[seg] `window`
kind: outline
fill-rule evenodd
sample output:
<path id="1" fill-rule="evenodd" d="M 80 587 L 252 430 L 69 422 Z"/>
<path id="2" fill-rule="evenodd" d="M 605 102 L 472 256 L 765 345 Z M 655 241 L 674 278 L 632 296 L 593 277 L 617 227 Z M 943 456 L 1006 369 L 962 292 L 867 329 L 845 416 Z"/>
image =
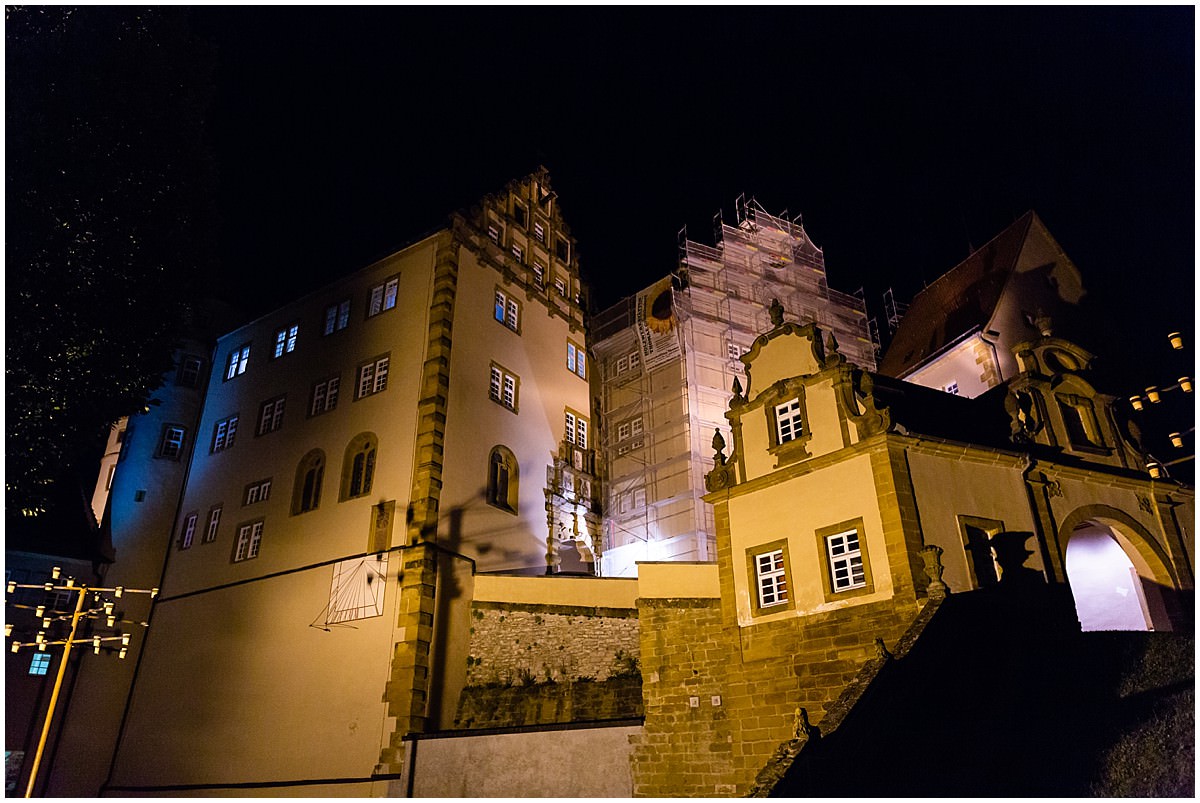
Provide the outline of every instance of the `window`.
<path id="1" fill-rule="evenodd" d="M 755 560 L 759 606 L 763 608 L 784 603 L 788 601 L 788 589 L 782 549 L 756 555 Z"/>
<path id="2" fill-rule="evenodd" d="M 944 386 L 943 390 L 947 393 L 954 395 L 959 395 L 959 387 L 956 381 L 953 381 Z"/>
<path id="3" fill-rule="evenodd" d="M 586 354 L 582 347 L 572 341 L 568 340 L 567 347 L 567 366 L 568 370 L 576 374 L 582 379 L 586 379 Z"/>
<path id="4" fill-rule="evenodd" d="M 628 354 L 628 361 L 630 370 L 637 370 L 640 365 L 640 356 L 639 352 L 635 351 Z"/>
<path id="5" fill-rule="evenodd" d="M 556 291 L 560 296 L 565 297 L 567 296 L 566 284 L 562 277 L 556 276 L 554 282 L 554 286 Z"/>
<path id="6" fill-rule="evenodd" d="M 732 341 L 727 341 L 727 355 L 730 360 L 738 360 L 744 352 L 744 350 L 742 346 Z"/>
<path id="7" fill-rule="evenodd" d="M 526 226 L 527 216 L 526 209 L 518 203 L 514 202 L 513 207 L 513 216 L 517 223 L 522 227 Z"/>
<path id="8" fill-rule="evenodd" d="M 325 464 L 325 456 L 322 450 L 317 449 L 309 452 L 298 466 L 294 485 L 292 513 L 296 515 L 316 509 L 319 505 Z"/>
<path id="9" fill-rule="evenodd" d="M 262 536 L 264 524 L 262 520 L 241 525 L 238 529 L 238 536 L 233 557 L 233 562 L 240 562 L 258 557 Z"/>
<path id="10" fill-rule="evenodd" d="M 47 652 L 38 651 L 33 653 L 29 673 L 31 675 L 47 675 L 51 660 L 51 654 Z"/>
<path id="11" fill-rule="evenodd" d="M 340 377 L 335 376 L 314 385 L 311 398 L 309 416 L 315 416 L 334 409 L 337 403 Z"/>
<path id="12" fill-rule="evenodd" d="M 544 284 L 545 278 L 545 265 L 540 260 L 535 257 L 532 262 L 533 266 L 533 272 L 535 283 L 539 288 Z"/>
<path id="13" fill-rule="evenodd" d="M 250 344 L 247 344 L 237 349 L 234 349 L 230 354 L 228 359 L 225 380 L 229 380 L 246 372 L 250 348 Z"/>
<path id="14" fill-rule="evenodd" d="M 189 549 L 193 543 L 198 517 L 198 513 L 189 513 L 184 520 L 179 542 L 179 549 L 184 550 Z"/>
<path id="15" fill-rule="evenodd" d="M 533 232 L 536 239 L 540 242 L 544 243 L 546 238 L 544 225 L 540 222 L 535 221 L 533 225 Z"/>
<path id="16" fill-rule="evenodd" d="M 342 501 L 369 494 L 372 487 L 377 451 L 377 437 L 371 433 L 362 433 L 349 441 L 343 461 L 341 493 L 339 497 Z"/>
<path id="17" fill-rule="evenodd" d="M 183 427 L 172 425 L 164 425 L 157 456 L 163 458 L 174 460 L 178 460 L 182 453 L 186 432 Z"/>
<path id="18" fill-rule="evenodd" d="M 799 437 L 802 433 L 801 409 L 799 397 L 775 406 L 776 433 L 778 444 L 786 443 Z"/>
<path id="19" fill-rule="evenodd" d="M 1092 400 L 1072 394 L 1056 394 L 1057 403 L 1072 447 L 1095 450 L 1103 447 L 1103 441 Z"/>
<path id="20" fill-rule="evenodd" d="M 499 244 L 502 237 L 503 232 L 499 225 L 491 221 L 489 221 L 487 225 L 487 234 L 490 239 L 497 244 Z"/>
<path id="21" fill-rule="evenodd" d="M 176 384 L 184 387 L 195 388 L 198 384 L 201 371 L 203 366 L 203 362 L 201 358 L 191 355 L 187 355 L 182 358 L 176 380 Z"/>
<path id="22" fill-rule="evenodd" d="M 558 259 L 565 263 L 569 263 L 570 249 L 569 241 L 560 237 L 556 239 L 555 246 L 555 252 Z"/>
<path id="23" fill-rule="evenodd" d="M 493 447 L 489 456 L 487 483 L 487 503 L 511 513 L 516 513 L 519 499 L 518 492 L 519 468 L 514 454 L 506 446 L 498 445 Z"/>
<path id="24" fill-rule="evenodd" d="M 565 422 L 564 435 L 566 440 L 582 449 L 588 449 L 588 419 L 570 410 L 565 411 Z"/>
<path id="25" fill-rule="evenodd" d="M 520 314 L 520 303 L 497 287 L 495 291 L 494 319 L 514 331 L 519 332 Z"/>
<path id="26" fill-rule="evenodd" d="M 358 379 L 356 400 L 384 391 L 387 386 L 389 363 L 389 356 L 384 355 L 362 365 L 358 368 Z"/>
<path id="27" fill-rule="evenodd" d="M 395 307 L 397 299 L 399 275 L 388 278 L 384 283 L 371 287 L 368 296 L 368 317 L 372 317 Z"/>
<path id="28" fill-rule="evenodd" d="M 1000 572 L 993 553 L 992 538 L 1005 529 L 1003 522 L 970 516 L 960 515 L 958 518 L 964 551 L 967 556 L 967 567 L 975 588 L 995 586 L 999 581 Z"/>
<path id="29" fill-rule="evenodd" d="M 247 506 L 259 502 L 266 501 L 269 497 L 272 481 L 269 479 L 254 482 L 246 486 L 244 492 L 244 499 L 243 506 Z"/>
<path id="30" fill-rule="evenodd" d="M 275 335 L 273 359 L 277 359 L 287 353 L 294 352 L 298 338 L 299 324 L 292 325 L 278 330 Z"/>
<path id="31" fill-rule="evenodd" d="M 628 439 L 631 435 L 631 426 L 629 422 L 625 422 L 618 425 L 618 440 L 622 441 Z"/>
<path id="32" fill-rule="evenodd" d="M 623 373 L 628 370 L 628 357 L 621 357 L 617 359 L 616 368 L 616 372 L 619 374 Z"/>
<path id="33" fill-rule="evenodd" d="M 858 530 L 849 530 L 827 536 L 825 540 L 831 581 L 832 591 L 836 593 L 866 586 L 865 573 L 859 539 Z"/>
<path id="34" fill-rule="evenodd" d="M 524 248 L 519 244 L 514 242 L 511 246 L 511 251 L 514 257 L 519 263 L 523 263 L 524 257 Z"/>
<path id="35" fill-rule="evenodd" d="M 490 369 L 489 398 L 512 411 L 516 412 L 518 408 L 519 378 L 494 362 Z"/>
<path id="36" fill-rule="evenodd" d="M 211 451 L 214 453 L 231 447 L 234 443 L 238 421 L 238 416 L 235 415 L 215 423 L 214 430 L 213 444 Z"/>
<path id="37" fill-rule="evenodd" d="M 260 407 L 260 413 L 257 432 L 260 436 L 277 430 L 281 428 L 284 413 L 285 397 L 280 397 L 265 401 Z"/>
<path id="38" fill-rule="evenodd" d="M 216 506 L 210 510 L 207 527 L 203 540 L 207 543 L 215 541 L 218 531 L 222 510 L 222 506 Z"/>
<path id="39" fill-rule="evenodd" d="M 345 329 L 349 325 L 351 301 L 347 299 L 337 304 L 327 307 L 325 314 L 325 320 L 323 334 L 327 336 L 335 332 Z"/>

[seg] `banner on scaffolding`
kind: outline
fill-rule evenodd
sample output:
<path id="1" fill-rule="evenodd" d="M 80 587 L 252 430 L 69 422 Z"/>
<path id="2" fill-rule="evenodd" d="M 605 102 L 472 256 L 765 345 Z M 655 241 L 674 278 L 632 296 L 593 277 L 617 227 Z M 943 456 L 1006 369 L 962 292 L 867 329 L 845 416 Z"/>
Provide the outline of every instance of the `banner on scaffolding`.
<path id="1" fill-rule="evenodd" d="M 678 319 L 675 309 L 671 276 L 667 276 L 652 286 L 638 293 L 635 299 L 634 315 L 642 363 L 647 372 L 679 358 L 681 352 Z"/>

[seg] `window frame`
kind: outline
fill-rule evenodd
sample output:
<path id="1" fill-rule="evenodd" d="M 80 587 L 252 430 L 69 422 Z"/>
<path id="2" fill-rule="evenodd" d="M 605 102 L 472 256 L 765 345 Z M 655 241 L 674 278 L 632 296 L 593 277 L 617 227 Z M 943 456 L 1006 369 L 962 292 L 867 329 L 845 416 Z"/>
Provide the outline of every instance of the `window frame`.
<path id="1" fill-rule="evenodd" d="M 217 505 L 210 508 L 206 526 L 205 532 L 202 538 L 202 543 L 210 543 L 215 541 L 219 532 L 219 528 L 223 507 L 222 505 Z"/>
<path id="2" fill-rule="evenodd" d="M 272 478 L 266 478 L 266 479 L 254 481 L 244 486 L 242 497 L 242 507 L 246 507 L 269 500 L 272 483 Z"/>
<path id="3" fill-rule="evenodd" d="M 266 400 L 261 403 L 256 428 L 256 438 L 278 431 L 282 426 L 285 410 L 286 394 Z"/>
<path id="4" fill-rule="evenodd" d="M 235 444 L 239 414 L 235 414 L 214 422 L 214 428 L 210 454 L 215 454 L 222 451 L 226 451 Z M 225 431 L 221 430 L 224 425 Z"/>
<path id="5" fill-rule="evenodd" d="M 825 601 L 829 603 L 869 595 L 875 592 L 865 528 L 863 519 L 859 517 L 829 526 L 820 528 L 815 531 L 816 545 L 822 564 L 821 576 Z M 861 584 L 837 589 L 834 577 L 835 568 L 834 563 L 835 557 L 831 552 L 829 544 L 830 539 L 850 533 L 855 532 L 858 545 L 856 553 L 859 559 L 863 577 Z M 852 557 L 852 554 L 847 554 L 836 558 Z"/>
<path id="6" fill-rule="evenodd" d="M 231 563 L 239 563 L 255 559 L 260 555 L 262 538 L 265 524 L 265 519 L 259 519 L 240 523 L 233 544 L 233 549 L 231 556 Z"/>
<path id="7" fill-rule="evenodd" d="M 487 470 L 487 477 L 485 499 L 489 505 L 510 514 L 517 515 L 519 507 L 519 489 L 520 473 L 519 464 L 514 453 L 508 447 L 498 444 L 489 451 Z M 500 481 L 500 473 L 496 468 L 497 464 L 504 468 L 504 482 L 502 487 Z M 502 489 L 504 500 L 500 499 Z"/>
<path id="8" fill-rule="evenodd" d="M 273 342 L 272 360 L 276 360 L 294 352 L 298 341 L 298 336 L 300 328 L 299 322 L 286 325 L 276 330 Z"/>
<path id="9" fill-rule="evenodd" d="M 176 385 L 189 388 L 198 388 L 203 369 L 204 359 L 196 355 L 186 354 L 181 359 L 176 378 Z"/>
<path id="10" fill-rule="evenodd" d="M 567 358 L 566 363 L 568 371 L 574 374 L 583 380 L 587 381 L 587 354 L 583 347 L 574 341 L 568 338 L 567 343 Z"/>
<path id="11" fill-rule="evenodd" d="M 493 320 L 516 333 L 521 334 L 522 309 L 521 301 L 497 284 L 494 291 L 493 309 L 492 316 Z"/>
<path id="12" fill-rule="evenodd" d="M 565 408 L 564 415 L 564 440 L 585 451 L 589 448 L 590 438 L 589 432 L 590 426 L 590 418 L 571 408 Z"/>
<path id="13" fill-rule="evenodd" d="M 790 561 L 790 549 L 788 539 L 783 538 L 746 548 L 745 553 L 746 576 L 751 592 L 748 596 L 751 602 L 750 611 L 753 616 L 766 616 L 795 610 L 796 603 L 795 592 L 795 578 Z M 763 605 L 763 580 L 765 576 L 761 570 L 760 558 L 777 554 L 779 554 L 780 569 L 771 569 L 770 576 L 782 578 L 782 593 L 785 598 Z"/>
<path id="14" fill-rule="evenodd" d="M 314 448 L 304 456 L 298 464 L 293 490 L 292 515 L 299 515 L 318 510 L 324 490 L 324 471 L 328 462 L 323 450 Z M 309 480 L 310 473 L 313 479 L 310 487 Z"/>
<path id="15" fill-rule="evenodd" d="M 390 366 L 390 352 L 370 359 L 359 364 L 356 371 L 355 397 L 354 402 L 383 392 L 387 389 Z M 370 382 L 370 388 L 364 391 L 364 382 Z M 371 371 L 370 376 L 365 376 L 365 372 L 369 367 Z"/>
<path id="16" fill-rule="evenodd" d="M 179 550 L 185 550 L 190 549 L 193 544 L 198 522 L 198 511 L 194 511 L 186 514 L 181 524 L 180 536 L 178 542 Z"/>
<path id="17" fill-rule="evenodd" d="M 229 381 L 244 374 L 247 369 L 252 343 L 248 342 L 231 351 L 226 361 L 226 367 L 223 381 Z"/>
<path id="18" fill-rule="evenodd" d="M 309 393 L 308 417 L 312 418 L 336 409 L 340 392 L 340 374 L 336 374 L 321 381 L 314 383 Z M 321 391 L 320 402 L 322 407 L 317 410 L 318 400 L 318 391 Z"/>
<path id="19" fill-rule="evenodd" d="M 379 450 L 378 439 L 372 432 L 361 432 L 348 442 L 343 455 L 343 462 L 339 488 L 338 502 L 348 501 L 369 495 L 373 487 L 373 482 L 378 464 Z M 355 480 L 357 457 L 363 456 L 362 474 L 359 478 L 361 483 L 356 489 Z"/>
<path id="20" fill-rule="evenodd" d="M 347 328 L 349 324 L 352 308 L 351 299 L 347 298 L 337 303 L 327 306 L 325 312 L 325 318 L 323 330 L 323 336 L 329 336 Z"/>
<path id="21" fill-rule="evenodd" d="M 185 451 L 187 428 L 177 424 L 163 424 L 158 446 L 155 452 L 155 457 L 168 460 L 179 461 Z M 179 433 L 177 438 L 169 439 L 171 433 Z M 172 445 L 173 451 L 168 452 L 168 444 Z"/>
<path id="22" fill-rule="evenodd" d="M 488 399 L 514 414 L 519 413 L 520 395 L 520 377 L 495 361 L 491 361 L 489 371 L 489 386 Z M 505 398 L 511 392 L 511 405 Z"/>
<path id="23" fill-rule="evenodd" d="M 401 274 L 397 273 L 385 278 L 382 282 L 370 286 L 367 293 L 366 318 L 370 319 L 396 308 L 398 301 L 398 285 Z M 374 306 L 378 300 L 378 309 Z M 375 297 L 378 291 L 378 299 Z"/>
<path id="24" fill-rule="evenodd" d="M 33 651 L 28 674 L 36 676 L 47 676 L 52 662 L 52 653 L 45 651 L 37 650 Z"/>

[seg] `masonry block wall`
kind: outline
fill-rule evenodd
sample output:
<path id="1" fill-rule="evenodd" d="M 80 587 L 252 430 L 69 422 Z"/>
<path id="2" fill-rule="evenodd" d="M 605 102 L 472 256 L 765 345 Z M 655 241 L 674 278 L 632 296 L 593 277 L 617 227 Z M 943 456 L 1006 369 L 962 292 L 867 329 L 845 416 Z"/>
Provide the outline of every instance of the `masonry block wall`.
<path id="1" fill-rule="evenodd" d="M 456 728 L 482 728 L 641 717 L 641 684 L 638 670 L 640 649 L 638 611 L 633 609 L 478 601 L 472 604 L 470 644 L 467 661 L 467 680 L 456 719 Z"/>

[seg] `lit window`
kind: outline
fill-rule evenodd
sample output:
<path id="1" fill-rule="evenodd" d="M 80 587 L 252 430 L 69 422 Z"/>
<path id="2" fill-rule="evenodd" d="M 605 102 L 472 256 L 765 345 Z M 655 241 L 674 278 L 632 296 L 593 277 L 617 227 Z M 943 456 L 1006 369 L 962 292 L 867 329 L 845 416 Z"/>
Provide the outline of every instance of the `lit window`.
<path id="1" fill-rule="evenodd" d="M 849 530 L 825 537 L 832 591 L 836 593 L 866 586 L 865 573 L 857 530 Z"/>
<path id="2" fill-rule="evenodd" d="M 198 357 L 189 355 L 184 357 L 181 361 L 179 371 L 177 377 L 177 384 L 181 386 L 193 388 L 197 386 L 203 363 L 202 359 Z"/>
<path id="3" fill-rule="evenodd" d="M 545 242 L 545 229 L 542 223 L 536 221 L 533 226 L 534 237 L 540 242 Z"/>
<path id="4" fill-rule="evenodd" d="M 377 439 L 372 433 L 362 433 L 351 440 L 347 447 L 343 462 L 342 485 L 340 499 L 345 500 L 369 494 L 372 487 L 377 451 Z"/>
<path id="5" fill-rule="evenodd" d="M 351 302 L 348 298 L 338 304 L 332 305 L 326 308 L 323 334 L 328 335 L 346 328 L 349 323 Z"/>
<path id="6" fill-rule="evenodd" d="M 754 559 L 759 603 L 760 608 L 782 604 L 788 602 L 788 591 L 783 550 L 778 549 L 768 552 L 755 555 Z"/>
<path id="7" fill-rule="evenodd" d="M 524 251 L 521 245 L 517 243 L 513 243 L 511 247 L 511 251 L 514 257 L 518 262 L 523 263 Z"/>
<path id="8" fill-rule="evenodd" d="M 519 377 L 493 362 L 490 369 L 489 394 L 490 399 L 515 412 L 518 407 Z"/>
<path id="9" fill-rule="evenodd" d="M 533 272 L 536 286 L 540 287 L 544 284 L 545 268 L 544 264 L 536 258 L 533 261 Z"/>
<path id="10" fill-rule="evenodd" d="M 263 530 L 263 521 L 258 521 L 239 526 L 238 535 L 233 558 L 233 562 L 240 562 L 258 557 Z"/>
<path id="11" fill-rule="evenodd" d="M 520 303 L 497 287 L 495 291 L 494 319 L 514 331 L 519 332 L 520 316 Z"/>
<path id="12" fill-rule="evenodd" d="M 554 283 L 555 290 L 560 296 L 565 297 L 567 296 L 567 291 L 564 279 L 556 276 Z"/>
<path id="13" fill-rule="evenodd" d="M 183 427 L 168 425 L 163 427 L 158 456 L 167 459 L 178 460 L 182 452 L 186 432 Z"/>
<path id="14" fill-rule="evenodd" d="M 38 651 L 33 653 L 32 660 L 29 671 L 30 675 L 47 675 L 49 669 L 51 658 L 51 654 L 47 652 Z"/>
<path id="15" fill-rule="evenodd" d="M 945 392 L 954 395 L 959 395 L 959 387 L 956 381 L 953 381 L 943 387 Z"/>
<path id="16" fill-rule="evenodd" d="M 279 397 L 262 403 L 260 407 L 260 414 L 257 433 L 260 436 L 277 430 L 281 428 L 284 413 L 285 397 Z"/>
<path id="17" fill-rule="evenodd" d="M 565 413 L 565 420 L 564 435 L 566 440 L 582 449 L 588 449 L 588 419 L 568 409 Z"/>
<path id="18" fill-rule="evenodd" d="M 801 410 L 799 399 L 795 398 L 775 407 L 777 443 L 782 444 L 794 440 L 802 434 Z"/>
<path id="19" fill-rule="evenodd" d="M 214 435 L 212 449 L 214 453 L 231 447 L 234 443 L 238 422 L 238 416 L 235 415 L 223 420 L 217 422 L 214 427 Z"/>
<path id="20" fill-rule="evenodd" d="M 243 506 L 251 505 L 259 502 L 266 501 L 269 497 L 272 483 L 271 479 L 266 479 L 247 485 L 244 492 L 244 499 Z"/>
<path id="21" fill-rule="evenodd" d="M 384 391 L 387 386 L 389 363 L 389 356 L 383 356 L 359 366 L 356 400 Z"/>
<path id="22" fill-rule="evenodd" d="M 316 384 L 313 389 L 309 413 L 312 417 L 331 410 L 336 407 L 340 382 L 340 378 L 335 376 Z"/>
<path id="23" fill-rule="evenodd" d="M 228 359 L 225 379 L 229 380 L 246 372 L 250 349 L 250 345 L 247 344 L 237 349 L 234 349 L 230 354 Z"/>
<path id="24" fill-rule="evenodd" d="M 204 542 L 211 542 L 215 540 L 217 536 L 222 510 L 221 506 L 217 506 L 210 510 L 207 528 L 204 537 Z"/>
<path id="25" fill-rule="evenodd" d="M 179 548 L 183 550 L 189 549 L 193 543 L 198 517 L 198 513 L 190 513 L 184 520 L 179 543 Z"/>
<path id="26" fill-rule="evenodd" d="M 318 449 L 310 452 L 299 464 L 296 475 L 293 498 L 293 514 L 298 514 L 314 510 L 319 506 L 325 462 L 324 453 Z"/>
<path id="27" fill-rule="evenodd" d="M 275 335 L 275 341 L 273 354 L 273 358 L 278 358 L 287 353 L 293 352 L 296 346 L 298 335 L 299 325 L 295 324 L 278 330 Z"/>
<path id="28" fill-rule="evenodd" d="M 568 341 L 567 348 L 567 366 L 568 370 L 576 374 L 582 379 L 586 379 L 586 355 L 582 347 L 572 341 Z"/>
<path id="29" fill-rule="evenodd" d="M 368 301 L 368 317 L 372 317 L 395 307 L 398 293 L 398 275 L 389 278 L 383 283 L 372 287 L 369 292 Z"/>

